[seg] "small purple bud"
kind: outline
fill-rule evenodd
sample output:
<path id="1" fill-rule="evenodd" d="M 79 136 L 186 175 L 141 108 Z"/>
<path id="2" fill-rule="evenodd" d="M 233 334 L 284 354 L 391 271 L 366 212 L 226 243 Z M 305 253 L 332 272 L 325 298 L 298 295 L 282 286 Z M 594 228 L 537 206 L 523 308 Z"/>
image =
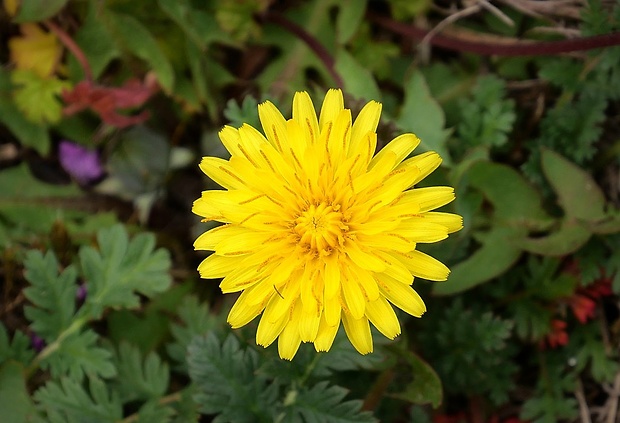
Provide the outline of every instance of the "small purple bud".
<path id="1" fill-rule="evenodd" d="M 76 293 L 76 298 L 78 302 L 82 302 L 86 299 L 87 293 L 87 285 L 85 284 L 83 284 L 79 286 L 78 289 Z"/>
<path id="2" fill-rule="evenodd" d="M 31 339 L 31 344 L 34 350 L 38 353 L 42 351 L 45 348 L 46 344 L 44 340 L 34 333 L 31 333 L 30 337 Z"/>
<path id="3" fill-rule="evenodd" d="M 62 140 L 59 145 L 59 157 L 60 163 L 64 170 L 72 176 L 79 184 L 84 185 L 95 181 L 103 176 L 104 172 L 100 160 L 98 151 L 88 149 L 80 145 L 66 140 Z"/>

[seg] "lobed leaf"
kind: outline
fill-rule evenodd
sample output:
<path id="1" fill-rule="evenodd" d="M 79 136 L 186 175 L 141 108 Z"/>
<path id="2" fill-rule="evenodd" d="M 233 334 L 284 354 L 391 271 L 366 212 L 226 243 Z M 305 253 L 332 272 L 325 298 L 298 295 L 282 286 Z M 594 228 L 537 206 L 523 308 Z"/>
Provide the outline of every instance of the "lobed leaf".
<path id="1" fill-rule="evenodd" d="M 90 312 L 93 318 L 99 318 L 105 308 L 132 308 L 136 307 L 141 303 L 137 293 L 150 297 L 166 290 L 170 286 L 171 278 L 168 272 L 170 265 L 169 253 L 163 249 L 155 249 L 155 240 L 153 235 L 144 233 L 137 235 L 130 241 L 123 226 L 119 224 L 99 231 L 97 238 L 100 250 L 98 251 L 91 247 L 82 247 L 79 252 L 80 261 L 84 275 L 88 285 L 88 296 L 85 303 L 90 307 Z"/>
<path id="2" fill-rule="evenodd" d="M 51 251 L 43 255 L 40 251 L 32 250 L 26 254 L 25 265 L 25 277 L 30 282 L 30 286 L 24 289 L 24 294 L 34 306 L 26 306 L 24 312 L 27 318 L 32 322 L 31 327 L 37 334 L 48 342 L 52 342 L 66 329 L 70 326 L 73 320 L 75 311 L 75 300 L 77 289 L 76 281 L 77 277 L 77 271 L 73 266 L 69 266 L 60 274 L 58 270 L 59 265 L 57 259 Z"/>
<path id="3" fill-rule="evenodd" d="M 118 348 L 115 358 L 115 363 L 117 371 L 117 375 L 115 379 L 116 390 L 123 399 L 124 402 L 129 402 L 137 399 L 142 400 L 152 400 L 160 397 L 167 391 L 168 387 L 170 374 L 168 366 L 155 352 L 151 352 L 143 358 L 138 348 L 123 341 Z"/>

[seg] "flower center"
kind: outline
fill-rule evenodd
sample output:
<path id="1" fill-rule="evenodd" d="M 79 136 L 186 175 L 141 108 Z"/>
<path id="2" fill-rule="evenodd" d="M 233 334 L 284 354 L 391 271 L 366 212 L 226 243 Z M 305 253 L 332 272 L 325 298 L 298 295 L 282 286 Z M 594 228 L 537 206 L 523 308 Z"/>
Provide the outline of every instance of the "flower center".
<path id="1" fill-rule="evenodd" d="M 299 244 L 304 247 L 320 255 L 328 255 L 332 253 L 333 249 L 344 242 L 344 234 L 348 230 L 348 226 L 344 222 L 344 217 L 340 210 L 340 205 L 329 205 L 322 203 L 318 205 L 312 205 L 302 211 L 300 215 L 295 220 L 294 232 L 299 236 Z"/>

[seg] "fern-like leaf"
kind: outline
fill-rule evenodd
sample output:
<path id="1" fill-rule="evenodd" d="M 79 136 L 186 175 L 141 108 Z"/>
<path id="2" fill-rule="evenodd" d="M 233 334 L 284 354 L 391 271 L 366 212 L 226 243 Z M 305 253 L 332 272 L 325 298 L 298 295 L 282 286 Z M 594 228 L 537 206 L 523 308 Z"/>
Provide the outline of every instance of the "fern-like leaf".
<path id="1" fill-rule="evenodd" d="M 327 423 L 356 423 L 377 422 L 370 412 L 361 412 L 362 401 L 356 400 L 342 401 L 348 392 L 346 389 L 338 386 L 329 386 L 328 381 L 322 381 L 311 388 L 298 391 L 294 397 L 294 401 L 292 405 L 286 409 L 284 422 Z"/>
<path id="2" fill-rule="evenodd" d="M 23 332 L 16 330 L 11 341 L 5 327 L 0 321 L 0 365 L 4 362 L 12 359 L 22 363 L 22 364 L 27 365 L 31 361 L 34 356 L 34 352 L 31 347 L 30 340 Z"/>
<path id="3" fill-rule="evenodd" d="M 172 281 L 168 273 L 170 265 L 170 260 L 168 252 L 162 249 L 154 250 L 155 240 L 153 234 L 139 234 L 130 241 L 122 225 L 116 225 L 110 228 L 99 231 L 98 236 L 99 252 L 91 247 L 84 247 L 80 249 L 79 254 L 83 272 L 88 284 L 89 294 L 86 301 L 94 318 L 99 318 L 106 307 L 121 308 L 134 308 L 139 305 L 140 300 L 136 293 L 150 297 L 167 289 Z"/>
<path id="4" fill-rule="evenodd" d="M 40 251 L 33 250 L 26 253 L 25 268 L 25 276 L 31 285 L 24 290 L 24 294 L 34 306 L 26 306 L 24 311 L 27 318 L 32 322 L 31 327 L 38 335 L 49 343 L 56 339 L 71 324 L 75 311 L 75 297 L 77 289 L 76 281 L 77 275 L 76 269 L 72 266 L 67 267 L 62 273 L 58 272 L 58 261 L 52 252 L 47 252 L 44 256 Z"/>
<path id="5" fill-rule="evenodd" d="M 160 357 L 154 352 L 150 353 L 143 359 L 139 349 L 127 343 L 121 343 L 116 356 L 116 366 L 118 370 L 117 383 L 117 390 L 125 402 L 133 401 L 137 399 L 146 400 L 157 398 L 161 396 L 167 391 L 169 380 L 169 370 L 167 364 L 161 361 Z"/>
<path id="6" fill-rule="evenodd" d="M 231 333 L 221 345 L 214 333 L 194 338 L 188 349 L 188 362 L 190 376 L 198 388 L 198 392 L 194 395 L 194 399 L 199 405 L 201 412 L 207 414 L 219 414 L 214 422 L 273 422 L 277 409 L 275 405 L 278 391 L 276 384 L 269 384 L 265 376 L 257 373 L 259 358 L 257 352 L 250 348 L 242 349 L 237 339 Z"/>
<path id="7" fill-rule="evenodd" d="M 51 381 L 35 392 L 34 397 L 38 409 L 48 417 L 50 422 L 80 423 L 84 422 L 95 423 L 111 423 L 116 422 L 122 418 L 122 405 L 117 395 L 109 393 L 104 383 L 99 378 L 91 378 L 88 392 L 81 383 L 69 378 L 61 378 L 60 382 Z"/>

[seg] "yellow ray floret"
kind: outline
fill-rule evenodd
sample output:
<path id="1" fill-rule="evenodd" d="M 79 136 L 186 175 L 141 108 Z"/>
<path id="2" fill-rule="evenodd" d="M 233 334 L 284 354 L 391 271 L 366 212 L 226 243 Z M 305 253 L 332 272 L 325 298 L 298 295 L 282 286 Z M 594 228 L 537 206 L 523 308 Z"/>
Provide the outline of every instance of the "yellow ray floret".
<path id="1" fill-rule="evenodd" d="M 193 212 L 209 221 L 216 221 L 224 224 L 202 234 L 194 243 L 195 249 L 213 251 L 198 267 L 202 278 L 223 278 L 220 285 L 223 293 L 242 292 L 227 317 L 233 328 L 241 327 L 261 315 L 255 342 L 266 347 L 278 340 L 279 355 L 284 359 L 292 360 L 302 342 L 313 343 L 317 351 L 329 351 L 341 322 L 353 346 L 363 355 L 373 351 L 370 323 L 391 340 L 399 335 L 401 330 L 393 305 L 418 318 L 427 310 L 424 303 L 411 285 L 415 277 L 438 281 L 447 279 L 450 270 L 438 260 L 417 250 L 417 244 L 437 242 L 463 227 L 460 215 L 432 211 L 454 200 L 454 190 L 450 187 L 415 188 L 416 184 L 440 165 L 441 159 L 434 151 L 407 158 L 421 141 L 413 134 L 399 135 L 375 155 L 381 103 L 370 101 L 353 122 L 350 110 L 345 109 L 341 91 L 333 89 L 327 92 L 318 117 L 308 93 L 299 92 L 294 95 L 292 119 L 286 120 L 272 103 L 266 102 L 257 107 L 263 133 L 246 124 L 238 129 L 227 126 L 220 131 L 220 139 L 232 157 L 228 160 L 204 157 L 199 168 L 226 190 L 204 191 L 193 207 Z"/>

